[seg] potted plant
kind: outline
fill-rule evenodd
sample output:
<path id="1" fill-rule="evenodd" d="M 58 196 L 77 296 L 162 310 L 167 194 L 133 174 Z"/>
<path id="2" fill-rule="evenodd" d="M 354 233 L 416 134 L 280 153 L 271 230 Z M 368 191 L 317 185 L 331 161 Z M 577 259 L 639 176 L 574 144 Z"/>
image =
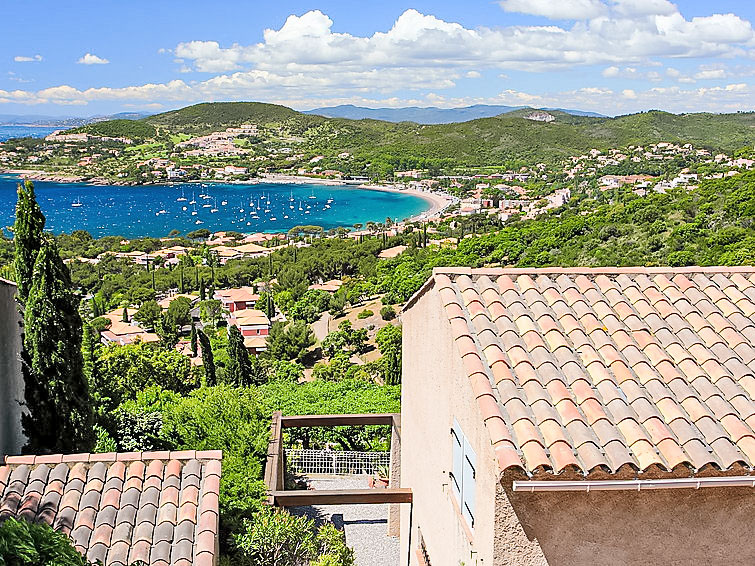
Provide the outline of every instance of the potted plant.
<path id="1" fill-rule="evenodd" d="M 370 476 L 369 483 L 370 487 L 377 488 L 387 488 L 389 484 L 390 470 L 389 466 L 385 465 L 380 465 L 375 468 L 375 475 Z"/>

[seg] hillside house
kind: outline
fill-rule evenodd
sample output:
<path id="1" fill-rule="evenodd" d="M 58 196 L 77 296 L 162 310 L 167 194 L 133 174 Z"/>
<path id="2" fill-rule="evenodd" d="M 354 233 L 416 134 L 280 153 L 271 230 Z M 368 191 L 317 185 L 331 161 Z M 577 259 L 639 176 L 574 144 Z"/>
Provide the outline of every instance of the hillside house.
<path id="1" fill-rule="evenodd" d="M 244 339 L 245 346 L 250 353 L 257 354 L 267 349 L 267 339 L 270 329 L 270 320 L 263 311 L 255 309 L 240 310 L 236 312 L 228 318 L 228 324 L 234 326 L 238 327 Z"/>
<path id="2" fill-rule="evenodd" d="M 755 563 L 755 546 L 749 543 L 755 524 L 755 268 L 694 268 L 500 269 L 438 268 L 404 308 L 401 484 L 414 492 L 412 517 L 406 509 L 401 520 L 402 555 L 413 565 L 626 565 Z"/>
<path id="3" fill-rule="evenodd" d="M 224 309 L 231 313 L 242 310 L 249 309 L 253 309 L 259 299 L 259 295 L 255 292 L 254 288 L 247 286 L 241 286 L 243 287 L 220 290 L 216 291 L 213 296 L 213 299 L 220 300 Z"/>

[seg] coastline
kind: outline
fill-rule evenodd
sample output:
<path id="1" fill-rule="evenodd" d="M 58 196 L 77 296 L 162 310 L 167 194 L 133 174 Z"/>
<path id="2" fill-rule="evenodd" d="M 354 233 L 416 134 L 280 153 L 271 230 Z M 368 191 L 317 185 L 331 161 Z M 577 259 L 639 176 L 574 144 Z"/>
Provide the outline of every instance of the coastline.
<path id="1" fill-rule="evenodd" d="M 354 188 L 401 194 L 406 194 L 420 198 L 430 203 L 430 209 L 406 219 L 406 221 L 413 221 L 426 220 L 438 215 L 455 202 L 452 197 L 439 193 L 424 191 L 413 189 L 400 189 L 393 187 L 378 185 L 361 184 Z"/>

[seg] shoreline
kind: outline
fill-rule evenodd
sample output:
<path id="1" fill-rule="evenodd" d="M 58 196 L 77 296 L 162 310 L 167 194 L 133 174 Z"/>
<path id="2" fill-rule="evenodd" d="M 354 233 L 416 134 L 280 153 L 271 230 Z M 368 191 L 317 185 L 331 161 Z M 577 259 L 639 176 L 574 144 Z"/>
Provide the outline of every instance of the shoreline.
<path id="1" fill-rule="evenodd" d="M 421 220 L 426 220 L 439 214 L 455 202 L 453 198 L 444 194 L 413 189 L 400 189 L 388 186 L 363 184 L 356 187 L 360 189 L 402 194 L 406 194 L 420 198 L 430 203 L 430 209 L 401 221 L 411 222 Z"/>

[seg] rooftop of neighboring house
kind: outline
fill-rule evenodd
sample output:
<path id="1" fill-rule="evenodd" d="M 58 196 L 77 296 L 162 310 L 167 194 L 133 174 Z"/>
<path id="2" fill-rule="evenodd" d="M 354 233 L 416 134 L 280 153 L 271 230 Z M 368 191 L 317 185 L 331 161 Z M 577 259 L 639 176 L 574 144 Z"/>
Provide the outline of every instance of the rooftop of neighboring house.
<path id="1" fill-rule="evenodd" d="M 238 288 L 224 289 L 215 291 L 214 298 L 228 302 L 240 302 L 244 301 L 249 302 L 255 302 L 259 299 L 259 295 L 255 291 L 253 287 L 247 286 L 243 286 Z"/>
<path id="2" fill-rule="evenodd" d="M 408 249 L 408 247 L 404 245 L 399 245 L 393 247 L 382 250 L 379 254 L 378 257 L 382 259 L 387 259 L 394 258 L 398 256 Z"/>
<path id="3" fill-rule="evenodd" d="M 541 479 L 658 476 L 755 474 L 755 267 L 640 268 L 595 268 L 494 269 L 436 268 L 431 278 L 405 306 L 409 311 L 430 288 L 437 292 L 496 455 L 500 471 L 523 474 Z"/>
<path id="4" fill-rule="evenodd" d="M 232 324 L 235 324 L 240 326 L 255 325 L 264 325 L 269 326 L 270 322 L 268 317 L 263 311 L 255 309 L 245 309 L 233 313 L 230 320 Z"/>
<path id="5" fill-rule="evenodd" d="M 321 290 L 333 293 L 339 290 L 343 284 L 343 281 L 336 279 L 320 283 L 316 283 L 309 286 L 308 289 L 313 290 Z"/>
<path id="6" fill-rule="evenodd" d="M 192 304 L 197 301 L 198 301 L 199 297 L 198 296 L 184 293 L 178 293 L 180 294 L 171 295 L 163 298 L 156 302 L 164 309 L 167 309 L 171 302 L 179 298 L 185 298 L 189 300 Z"/>
<path id="7" fill-rule="evenodd" d="M 219 508 L 218 502 L 222 452 L 218 451 L 193 451 L 179 451 L 30 456 L 8 456 L 0 467 L 0 521 L 12 517 L 47 523 L 71 537 L 76 548 L 91 562 L 100 562 L 107 566 L 126 566 L 142 560 L 149 566 L 212 566 L 216 560 Z"/>

